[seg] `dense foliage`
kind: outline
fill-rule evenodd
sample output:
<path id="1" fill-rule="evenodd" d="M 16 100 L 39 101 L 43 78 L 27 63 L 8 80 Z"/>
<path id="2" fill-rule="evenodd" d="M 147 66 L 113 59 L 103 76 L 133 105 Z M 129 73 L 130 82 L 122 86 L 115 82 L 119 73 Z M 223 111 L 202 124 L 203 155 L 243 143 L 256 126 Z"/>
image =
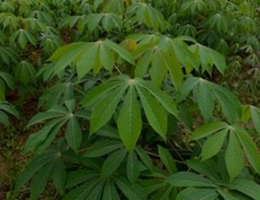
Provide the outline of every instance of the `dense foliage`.
<path id="1" fill-rule="evenodd" d="M 31 159 L 29 163 L 16 179 L 15 184 L 10 182 L 10 190 L 5 199 L 45 199 L 44 192 L 48 188 L 53 192 L 51 199 L 115 200 L 119 199 L 142 200 L 165 200 L 169 199 L 184 200 L 190 199 L 194 200 L 205 199 L 211 200 L 260 199 L 259 189 L 260 159 L 258 139 L 260 131 L 260 113 L 258 92 L 259 80 L 259 24 L 259 2 L 251 0 L 184 0 L 18 0 L 1 0 L 0 6 L 0 122 L 7 127 L 13 126 L 14 117 L 24 122 L 23 112 L 24 107 L 23 100 L 30 96 L 37 98 L 39 108 L 24 128 L 35 131 L 30 133 L 24 147 L 24 153 L 30 153 Z M 18 93 L 20 101 L 8 103 L 8 95 Z"/>

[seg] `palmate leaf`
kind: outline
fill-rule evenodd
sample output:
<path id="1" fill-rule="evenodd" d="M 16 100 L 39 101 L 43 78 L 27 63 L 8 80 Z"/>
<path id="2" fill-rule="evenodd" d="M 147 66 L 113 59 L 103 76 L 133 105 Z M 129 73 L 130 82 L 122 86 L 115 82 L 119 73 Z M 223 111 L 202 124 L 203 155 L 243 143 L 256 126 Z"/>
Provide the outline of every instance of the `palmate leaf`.
<path id="1" fill-rule="evenodd" d="M 136 93 L 134 87 L 130 86 L 126 95 L 124 101 L 123 105 L 120 111 L 117 123 L 118 127 L 118 131 L 121 139 L 128 150 L 133 150 L 134 147 L 141 133 L 142 124 L 141 113 L 136 97 Z"/>
<path id="2" fill-rule="evenodd" d="M 212 67 L 215 66 L 222 75 L 227 67 L 225 59 L 223 55 L 222 55 L 218 52 L 212 49 L 197 43 L 190 46 L 189 47 L 189 48 L 193 53 L 199 57 L 199 61 L 202 69 L 200 70 L 203 72 L 207 71 L 210 72 L 212 71 Z"/>
<path id="3" fill-rule="evenodd" d="M 197 102 L 205 120 L 208 121 L 210 116 L 212 115 L 214 103 L 214 102 L 211 101 L 217 100 L 217 101 L 220 105 L 222 109 L 223 114 L 225 115 L 229 123 L 235 123 L 240 117 L 242 111 L 242 107 L 240 102 L 239 100 L 235 95 L 225 88 L 213 83 L 201 78 L 195 77 L 190 76 L 184 83 L 182 88 L 181 97 L 183 99 L 185 99 L 188 94 L 189 94 L 192 90 Z"/>
<path id="4" fill-rule="evenodd" d="M 175 103 L 172 98 L 158 88 L 151 85 L 149 81 L 145 81 L 140 78 L 136 78 L 132 79 L 125 75 L 119 75 L 104 83 L 99 86 L 95 87 L 89 91 L 83 101 L 83 106 L 94 108 L 90 118 L 90 124 L 91 134 L 99 129 L 108 122 L 116 110 L 120 101 L 124 98 L 124 101 L 119 112 L 117 123 L 120 137 L 128 150 L 132 150 L 134 147 L 141 132 L 142 124 L 141 113 L 141 109 L 138 104 L 137 98 L 139 97 L 149 123 L 153 129 L 157 132 L 165 139 L 167 130 L 167 120 L 168 114 L 166 110 L 177 118 L 178 112 Z"/>
<path id="5" fill-rule="evenodd" d="M 128 38 L 134 41 L 137 45 L 132 53 L 137 59 L 138 57 L 137 64 L 135 70 L 135 75 L 138 77 L 142 77 L 147 74 L 147 70 L 149 70 L 152 81 L 156 86 L 160 86 L 167 73 L 169 73 L 173 84 L 178 91 L 183 81 L 183 73 L 182 69 L 184 65 L 188 74 L 192 69 L 196 69 L 198 61 L 194 54 L 190 51 L 188 47 L 181 38 L 172 38 L 162 35 L 133 35 Z"/>
<path id="6" fill-rule="evenodd" d="M 125 49 L 119 45 L 112 41 L 106 38 L 106 40 L 88 43 L 86 42 L 82 42 L 72 43 L 68 45 L 62 47 L 55 51 L 53 55 L 49 59 L 49 61 L 55 62 L 55 73 L 59 73 L 64 70 L 67 66 L 71 65 L 72 66 L 76 66 L 78 77 L 81 78 L 87 74 L 92 68 L 94 75 L 98 73 L 102 67 L 112 72 L 113 65 L 117 62 L 116 55 L 123 59 L 131 64 L 135 63 L 133 56 Z"/>

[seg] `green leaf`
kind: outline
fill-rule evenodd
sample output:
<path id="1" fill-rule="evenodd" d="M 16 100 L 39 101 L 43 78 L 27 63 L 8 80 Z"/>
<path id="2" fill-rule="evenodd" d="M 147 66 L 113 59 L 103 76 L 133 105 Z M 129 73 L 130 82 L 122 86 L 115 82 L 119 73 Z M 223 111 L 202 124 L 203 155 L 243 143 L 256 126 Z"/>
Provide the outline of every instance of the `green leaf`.
<path id="1" fill-rule="evenodd" d="M 103 194 L 103 196 L 102 200 L 120 200 L 120 198 L 118 194 L 115 186 L 113 182 L 112 184 L 109 180 L 105 183 Z"/>
<path id="2" fill-rule="evenodd" d="M 236 120 L 240 119 L 240 118 L 242 111 L 242 107 L 240 102 L 236 96 L 228 90 L 218 85 L 213 85 L 212 91 L 213 91 L 221 106 L 224 114 L 227 118 L 229 122 L 230 123 L 232 124 L 236 122 Z"/>
<path id="3" fill-rule="evenodd" d="M 148 154 L 147 153 L 142 147 L 138 146 L 134 148 L 136 149 L 135 150 L 139 157 L 146 167 L 148 167 L 148 169 L 152 171 L 153 165 L 151 160 Z"/>
<path id="4" fill-rule="evenodd" d="M 99 181 L 91 191 L 88 196 L 87 199 L 101 199 L 102 191 L 103 193 L 104 181 L 102 180 L 100 181 Z"/>
<path id="5" fill-rule="evenodd" d="M 158 148 L 158 150 L 159 156 L 162 162 L 165 166 L 169 173 L 172 174 L 176 172 L 177 170 L 175 161 L 169 151 L 163 147 L 159 145 Z"/>
<path id="6" fill-rule="evenodd" d="M 253 123 L 255 128 L 258 133 L 260 133 L 260 109 L 254 106 L 250 106 L 250 112 Z"/>
<path id="7" fill-rule="evenodd" d="M 116 179 L 116 184 L 127 198 L 130 200 L 145 200 L 147 199 L 145 195 L 144 194 L 140 192 L 141 186 L 136 185 L 136 187 L 131 186 L 127 181 L 124 180 L 126 179 L 120 178 L 122 179 L 117 178 L 119 179 Z"/>
<path id="8" fill-rule="evenodd" d="M 232 195 L 233 194 L 228 191 L 218 189 L 217 192 L 220 194 L 221 198 L 222 196 L 224 200 L 238 200 L 238 198 Z"/>
<path id="9" fill-rule="evenodd" d="M 118 87 L 123 83 L 120 81 L 113 81 L 109 82 L 105 82 L 102 84 L 98 86 L 93 87 L 86 95 L 84 98 L 82 103 L 84 107 L 88 107 L 96 103 L 101 99 L 106 97 L 108 93 L 117 87 Z"/>
<path id="10" fill-rule="evenodd" d="M 208 179 L 203 177 L 203 176 L 190 172 L 179 172 L 172 175 L 165 179 L 166 182 L 176 187 L 217 187 Z"/>
<path id="11" fill-rule="evenodd" d="M 253 181 L 248 179 L 235 179 L 229 186 L 228 184 L 228 188 L 233 189 L 231 190 L 236 190 L 243 193 L 249 197 L 250 197 L 256 200 L 260 199 L 260 192 L 259 194 L 260 189 L 260 185 Z"/>
<path id="12" fill-rule="evenodd" d="M 57 155 L 59 158 L 55 160 L 54 167 L 52 173 L 52 179 L 55 186 L 61 195 L 64 193 L 64 189 L 67 177 L 67 174 L 65 165 L 62 160 L 60 154 Z"/>
<path id="13" fill-rule="evenodd" d="M 240 142 L 242 146 L 246 156 L 249 162 L 254 169 L 259 175 L 260 173 L 260 155 L 258 149 L 256 145 L 251 139 L 246 131 L 238 127 L 236 129 L 237 137 L 238 137 Z"/>
<path id="14" fill-rule="evenodd" d="M 65 69 L 68 65 L 70 65 L 75 58 L 83 52 L 84 52 L 84 50 L 88 48 L 89 44 L 89 43 L 82 42 L 78 42 L 76 43 L 72 43 L 68 45 L 62 47 L 55 51 L 53 55 L 47 60 L 52 61 L 56 61 L 55 66 L 55 72 L 58 73 Z"/>
<path id="15" fill-rule="evenodd" d="M 27 125 L 27 127 L 29 127 L 35 124 L 44 122 L 44 121 L 49 119 L 56 118 L 60 117 L 61 118 L 65 117 L 68 113 L 64 108 L 59 106 L 59 107 L 54 108 L 49 110 L 45 112 L 41 112 L 36 114 L 36 115 L 32 117 Z"/>
<path id="16" fill-rule="evenodd" d="M 119 102 L 127 87 L 126 85 L 122 85 L 112 91 L 95 106 L 91 115 L 90 124 L 90 134 L 92 134 L 106 124 L 110 119 L 115 112 L 116 109 Z"/>
<path id="17" fill-rule="evenodd" d="M 93 191 L 96 186 L 100 180 L 99 179 L 98 177 L 94 177 L 94 178 L 87 182 L 79 186 L 72 190 L 63 197 L 64 200 L 83 200 L 87 199 L 87 198 L 91 191 Z"/>
<path id="18" fill-rule="evenodd" d="M 212 94 L 211 93 L 210 88 L 208 82 L 203 79 L 200 79 L 197 86 L 194 88 L 193 93 L 196 98 L 200 110 L 206 122 L 208 122 L 210 118 L 212 115 L 214 107 L 214 99 Z"/>
<path id="19" fill-rule="evenodd" d="M 27 167 L 18 177 L 15 184 L 15 189 L 14 189 L 16 192 L 27 182 L 31 179 L 34 174 L 42 168 L 42 166 L 48 163 L 51 163 L 53 159 L 54 159 L 52 154 L 44 154 L 39 156 L 38 156 L 31 161 Z"/>
<path id="20" fill-rule="evenodd" d="M 80 146 L 82 139 L 82 133 L 81 128 L 76 118 L 76 117 L 72 116 L 68 122 L 65 134 L 65 137 L 68 144 L 76 153 L 77 151 Z"/>
<path id="21" fill-rule="evenodd" d="M 48 164 L 43 166 L 41 170 L 36 174 L 32 181 L 30 185 L 30 198 L 31 200 L 35 200 L 39 198 L 37 197 L 43 192 L 45 187 L 46 187 L 47 183 L 48 180 L 51 174 L 53 169 L 56 166 L 52 165 L 55 163 L 50 163 Z"/>
<path id="22" fill-rule="evenodd" d="M 126 167 L 127 177 L 130 182 L 130 183 L 134 184 L 138 178 L 139 174 L 140 174 L 139 167 L 139 161 L 138 161 L 136 153 L 132 151 L 133 152 L 129 152 L 128 155 Z"/>
<path id="23" fill-rule="evenodd" d="M 190 139 L 193 140 L 198 140 L 204 137 L 206 137 L 225 128 L 229 125 L 225 122 L 211 122 L 209 123 L 208 123 L 200 127 L 192 134 Z"/>
<path id="24" fill-rule="evenodd" d="M 138 82 L 138 87 L 139 85 L 143 87 L 151 93 L 160 103 L 165 109 L 166 110 L 174 116 L 177 117 L 178 115 L 178 111 L 176 107 L 176 103 L 173 101 L 172 97 L 163 91 L 162 91 L 156 87 L 153 86 L 151 82 L 145 81 L 144 81 L 141 79 L 137 78 Z"/>
<path id="25" fill-rule="evenodd" d="M 203 161 L 210 158 L 214 156 L 220 151 L 222 147 L 224 142 L 227 135 L 228 130 L 227 129 L 223 129 L 225 130 L 222 130 L 209 137 L 205 143 L 203 144 L 202 151 L 202 161 Z"/>
<path id="26" fill-rule="evenodd" d="M 114 62 L 114 56 L 110 49 L 105 45 L 102 42 L 99 46 L 100 50 L 99 48 L 99 53 L 100 61 L 104 68 L 110 71 L 111 72 L 113 68 Z"/>
<path id="27" fill-rule="evenodd" d="M 100 70 L 101 66 L 99 62 L 98 51 L 99 51 L 99 47 L 98 43 L 91 43 L 85 50 L 85 51 L 80 54 L 74 60 L 74 62 L 76 66 L 78 77 L 80 79 L 84 77 L 92 68 L 95 74 Z"/>
<path id="28" fill-rule="evenodd" d="M 94 143 L 91 147 L 87 149 L 83 156 L 84 157 L 100 157 L 104 155 L 109 154 L 117 149 L 122 147 L 122 144 L 120 142 L 113 140 L 106 140 L 104 141 L 98 141 Z"/>
<path id="29" fill-rule="evenodd" d="M 72 188 L 81 184 L 95 178 L 96 180 L 98 175 L 99 176 L 100 175 L 96 172 L 92 170 L 79 169 L 79 170 L 72 171 L 67 174 L 67 179 L 65 188 L 67 189 Z"/>
<path id="30" fill-rule="evenodd" d="M 215 190 L 215 189 L 196 188 L 195 188 L 190 187 L 181 191 L 178 195 L 176 199 L 177 200 L 210 200 L 216 200 L 217 196 L 218 198 L 218 194 Z"/>
<path id="31" fill-rule="evenodd" d="M 30 151 L 34 151 L 40 147 L 48 137 L 51 133 L 53 131 L 57 133 L 60 130 L 61 126 L 66 122 L 62 119 L 55 119 L 45 125 L 42 129 L 37 132 L 30 135 L 25 144 L 24 151 L 25 153 Z"/>
<path id="32" fill-rule="evenodd" d="M 112 174 L 116 171 L 123 161 L 126 155 L 127 151 L 124 149 L 120 149 L 116 151 L 108 156 L 109 157 L 105 160 L 101 169 L 101 175 L 104 176 L 108 176 Z"/>
<path id="33" fill-rule="evenodd" d="M 229 139 L 228 144 L 225 155 L 225 161 L 228 173 L 230 178 L 230 182 L 240 173 L 244 166 L 244 155 L 242 149 L 238 140 L 234 132 L 230 132 L 229 135 Z"/>
<path id="34" fill-rule="evenodd" d="M 119 45 L 115 43 L 108 39 L 106 39 L 105 42 L 106 45 L 112 49 L 122 58 L 130 63 L 134 65 L 135 63 L 135 61 L 133 57 L 127 50 L 123 48 Z"/>
<path id="35" fill-rule="evenodd" d="M 140 96 L 142 105 L 149 123 L 155 131 L 161 135 L 163 139 L 166 139 L 167 125 L 167 115 L 164 110 L 156 99 L 153 98 L 147 91 L 140 87 L 136 87 L 139 95 Z"/>
<path id="36" fill-rule="evenodd" d="M 118 132 L 124 144 L 129 151 L 133 150 L 134 147 L 138 139 L 140 134 L 141 134 L 142 122 L 140 109 L 136 98 L 136 94 L 135 90 L 133 86 L 130 86 L 124 100 L 124 102 L 121 109 L 119 114 L 117 123 L 118 125 Z"/>

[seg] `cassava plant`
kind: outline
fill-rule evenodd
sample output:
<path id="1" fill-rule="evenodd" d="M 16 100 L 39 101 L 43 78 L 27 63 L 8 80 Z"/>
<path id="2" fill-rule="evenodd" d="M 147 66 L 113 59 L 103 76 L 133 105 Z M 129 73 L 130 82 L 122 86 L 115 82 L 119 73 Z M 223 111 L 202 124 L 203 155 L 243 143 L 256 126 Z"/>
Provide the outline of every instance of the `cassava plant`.
<path id="1" fill-rule="evenodd" d="M 113 200 L 121 199 L 140 200 L 150 199 L 155 200 L 171 199 L 182 200 L 190 199 L 199 200 L 260 199 L 259 189 L 260 157 L 256 140 L 260 130 L 260 108 L 247 102 L 242 103 L 234 93 L 222 85 L 230 85 L 215 80 L 215 74 L 224 78 L 229 74 L 237 56 L 242 59 L 237 64 L 252 68 L 258 61 L 255 56 L 259 50 L 258 31 L 258 3 L 254 1 L 183 0 L 119 0 L 101 1 L 94 0 L 24 1 L 0 1 L 0 20 L 1 34 L 5 37 L 0 37 L 0 97 L 4 102 L 6 90 L 24 88 L 23 94 L 28 94 L 29 88 L 36 89 L 40 88 L 44 92 L 39 98 L 39 111 L 28 122 L 26 128 L 34 128 L 35 132 L 30 134 L 25 144 L 24 153 L 30 152 L 34 155 L 26 169 L 17 177 L 10 199 L 18 198 L 22 194 L 21 189 L 29 185 L 30 191 L 28 195 L 32 200 L 43 198 L 42 194 L 47 187 L 52 187 L 56 192 L 52 199 Z M 0 122 L 9 125 L 7 112 L 19 118 L 18 112 L 6 102 L 0 103 Z M 237 23 L 240 19 L 245 23 Z"/>

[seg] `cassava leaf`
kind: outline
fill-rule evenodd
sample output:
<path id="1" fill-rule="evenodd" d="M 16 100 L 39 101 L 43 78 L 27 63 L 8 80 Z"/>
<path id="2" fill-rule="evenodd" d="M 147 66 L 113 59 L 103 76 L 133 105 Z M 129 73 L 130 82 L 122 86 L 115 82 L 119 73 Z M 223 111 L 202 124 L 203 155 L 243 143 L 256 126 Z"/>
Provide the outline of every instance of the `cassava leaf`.
<path id="1" fill-rule="evenodd" d="M 225 130 L 222 130 L 209 137 L 207 140 L 203 145 L 202 150 L 202 160 L 205 160 L 210 158 L 216 155 L 221 149 L 223 145 L 227 135 L 228 130 L 227 129 L 223 129 Z"/>
<path id="2" fill-rule="evenodd" d="M 126 155 L 127 151 L 124 149 L 120 149 L 116 151 L 108 156 L 109 157 L 105 160 L 101 169 L 101 175 L 106 176 L 108 176 L 112 174 L 116 171 L 123 161 Z"/>
<path id="3" fill-rule="evenodd" d="M 124 144 L 129 151 L 133 149 L 141 133 L 142 124 L 141 113 L 136 97 L 136 93 L 134 87 L 130 86 L 124 100 L 124 102 L 119 114 L 117 123 L 118 125 L 118 132 Z"/>
<path id="4" fill-rule="evenodd" d="M 225 122 L 211 122 L 209 123 L 204 125 L 200 127 L 196 130 L 195 131 L 192 135 L 191 138 L 191 140 L 198 140 L 204 137 L 206 137 L 225 128 L 229 125 Z"/>
<path id="5" fill-rule="evenodd" d="M 177 169 L 175 161 L 169 151 L 165 148 L 161 146 L 158 146 L 158 150 L 159 156 L 162 162 L 170 174 L 176 173 Z"/>
<path id="6" fill-rule="evenodd" d="M 127 86 L 125 85 L 121 85 L 123 86 L 120 86 L 114 90 L 110 92 L 108 96 L 104 98 L 95 106 L 91 115 L 90 124 L 90 133 L 92 134 L 106 124 L 110 119 L 114 113 L 121 98 L 127 88 Z"/>
<path id="7" fill-rule="evenodd" d="M 165 111 L 154 97 L 152 97 L 150 93 L 149 93 L 141 87 L 136 87 L 139 95 L 140 96 L 142 105 L 149 123 L 153 128 L 155 131 L 161 135 L 163 139 L 166 139 L 167 123 L 167 115 Z"/>
<path id="8" fill-rule="evenodd" d="M 176 187 L 217 187 L 208 179 L 203 177 L 203 176 L 196 174 L 192 172 L 178 172 L 168 177 L 165 181 L 170 184 Z"/>
<path id="9" fill-rule="evenodd" d="M 239 178 L 241 179 L 236 179 L 227 187 L 233 190 L 236 190 L 243 193 L 249 197 L 250 197 L 255 200 L 260 199 L 260 195 L 259 191 L 260 189 L 260 185 L 255 182 L 252 180 L 247 179 L 243 179 Z"/>
<path id="10" fill-rule="evenodd" d="M 240 173 L 244 166 L 244 155 L 239 141 L 234 132 L 230 132 L 229 135 L 229 139 L 228 144 L 225 155 L 225 161 L 228 173 L 230 178 L 230 182 Z"/>
<path id="11" fill-rule="evenodd" d="M 219 196 L 215 189 L 205 188 L 194 188 L 190 187 L 181 191 L 177 196 L 176 200 L 209 200 L 214 200 Z"/>
<path id="12" fill-rule="evenodd" d="M 82 138 L 82 133 L 80 125 L 76 118 L 74 116 L 70 118 L 68 122 L 65 134 L 65 137 L 68 144 L 76 153 L 77 151 L 80 146 Z"/>
<path id="13" fill-rule="evenodd" d="M 245 154 L 249 162 L 254 169 L 259 175 L 260 173 L 260 155 L 258 149 L 256 145 L 251 139 L 246 131 L 239 127 L 236 127 L 236 134 L 243 148 Z"/>

